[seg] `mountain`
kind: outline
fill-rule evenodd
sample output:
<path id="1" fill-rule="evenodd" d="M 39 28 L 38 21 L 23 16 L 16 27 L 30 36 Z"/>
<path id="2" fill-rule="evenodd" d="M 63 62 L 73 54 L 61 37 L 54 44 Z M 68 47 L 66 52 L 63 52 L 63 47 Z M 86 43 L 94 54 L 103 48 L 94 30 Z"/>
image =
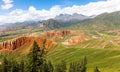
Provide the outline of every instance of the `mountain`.
<path id="1" fill-rule="evenodd" d="M 91 17 L 80 14 L 76 13 L 75 13 L 71 15 L 69 14 L 61 14 L 55 17 L 54 19 L 57 20 L 67 21 L 72 20 L 83 20 L 91 18 Z"/>
<path id="2" fill-rule="evenodd" d="M 42 21 L 42 23 L 45 29 L 47 30 L 51 30 L 62 27 L 60 26 L 60 22 L 56 21 L 58 20 L 50 19 L 49 19 L 47 20 Z"/>
<path id="3" fill-rule="evenodd" d="M 94 30 L 92 29 L 97 30 L 115 30 L 120 29 L 120 11 L 116 12 L 110 13 L 104 13 L 95 17 L 95 18 L 90 19 L 82 21 L 77 24 L 71 26 L 70 28 L 73 28 L 76 29 L 74 28 L 79 29 L 85 29 Z"/>
<path id="4" fill-rule="evenodd" d="M 55 17 L 54 19 L 50 19 L 41 21 L 25 21 L 23 22 L 9 23 L 1 25 L 0 26 L 0 32 L 5 31 L 17 30 L 20 29 L 18 30 L 22 29 L 26 29 L 31 28 L 38 27 L 38 25 L 43 25 L 44 23 L 44 29 L 50 30 L 51 29 L 56 29 L 57 28 L 69 26 L 69 25 L 79 23 L 81 21 L 92 18 L 92 17 L 85 16 L 80 14 L 74 13 L 73 15 L 67 14 L 60 14 L 60 15 Z"/>
<path id="5" fill-rule="evenodd" d="M 44 29 L 47 30 L 52 30 L 62 28 L 67 27 L 73 24 L 77 24 L 77 23 L 81 22 L 81 20 L 77 20 L 73 19 L 75 20 L 70 20 L 66 21 L 53 19 L 47 19 L 49 20 L 45 20 L 40 23 L 43 24 Z"/>
<path id="6" fill-rule="evenodd" d="M 13 23 L 9 23 L 1 25 L 0 26 L 0 32 L 5 31 L 19 30 L 22 29 L 28 29 L 36 27 L 40 24 L 41 24 L 41 21 L 25 21 L 23 22 L 19 22 Z"/>
<path id="7" fill-rule="evenodd" d="M 21 22 L 13 23 L 2 25 L 0 27 L 0 31 L 4 31 L 7 30 L 5 31 L 14 30 L 23 29 L 34 28 L 38 28 L 38 24 L 39 26 L 43 26 L 45 28 L 43 29 L 51 30 L 60 28 L 67 27 L 74 29 L 85 29 L 94 30 L 92 29 L 99 30 L 104 30 L 119 29 L 120 27 L 120 12 L 118 11 L 119 12 L 108 13 L 104 13 L 100 15 L 96 16 L 95 15 L 91 16 L 90 17 L 75 13 L 73 15 L 65 14 L 60 14 L 60 15 L 55 17 L 54 19 L 50 19 L 41 21 L 29 21 Z"/>

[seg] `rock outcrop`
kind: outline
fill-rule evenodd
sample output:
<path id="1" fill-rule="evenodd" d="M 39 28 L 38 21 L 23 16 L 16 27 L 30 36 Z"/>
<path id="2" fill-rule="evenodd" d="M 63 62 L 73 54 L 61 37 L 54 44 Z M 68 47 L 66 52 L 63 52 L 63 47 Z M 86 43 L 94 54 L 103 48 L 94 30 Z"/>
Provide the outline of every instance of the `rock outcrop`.
<path id="1" fill-rule="evenodd" d="M 43 36 L 39 37 L 38 36 L 36 33 L 32 33 L 31 35 L 25 35 L 27 36 L 24 35 L 20 37 L 13 40 L 5 41 L 1 43 L 0 44 L 0 50 L 7 50 L 11 51 L 21 47 L 21 46 L 25 46 L 24 45 L 29 43 L 32 42 L 36 41 L 38 44 L 40 48 L 45 48 L 46 50 L 49 50 L 55 47 L 57 44 L 55 41 L 58 40 L 63 39 L 64 36 L 71 34 L 71 31 L 69 30 L 65 30 L 61 31 L 47 31 Z M 44 43 L 45 45 L 45 47 L 44 47 Z M 50 38 L 52 39 L 49 39 Z M 45 43 L 44 42 L 45 40 Z"/>
<path id="2" fill-rule="evenodd" d="M 35 39 L 32 37 L 20 37 L 14 40 L 2 42 L 0 45 L 0 50 L 4 49 L 5 50 L 14 50 L 24 45 L 33 41 Z"/>
<path id="3" fill-rule="evenodd" d="M 46 50 L 49 50 L 55 47 L 57 44 L 55 42 L 44 37 L 39 37 L 39 38 L 38 37 L 36 41 L 38 44 L 40 48 L 45 48 Z M 44 45 L 44 44 L 46 44 Z M 45 46 L 45 47 L 44 47 Z"/>
<path id="4" fill-rule="evenodd" d="M 14 40 L 8 41 L 7 41 L 0 43 L 0 50 L 7 50 L 11 51 L 21 47 L 21 46 L 25 46 L 24 45 L 29 43 L 32 42 L 36 41 L 38 44 L 40 48 L 46 48 L 44 49 L 49 50 L 53 48 L 57 45 L 54 41 L 50 40 L 45 37 L 20 37 Z M 45 47 L 43 47 L 44 45 L 45 43 Z"/>
<path id="5" fill-rule="evenodd" d="M 58 35 L 62 36 L 70 34 L 70 30 L 64 30 L 62 31 L 48 31 L 44 34 L 48 37 L 52 37 Z"/>
<path id="6" fill-rule="evenodd" d="M 45 34 L 46 37 L 49 38 L 53 38 L 53 40 L 58 40 L 63 39 L 63 36 L 71 34 L 71 31 L 69 30 L 64 30 L 62 31 L 47 31 Z"/>

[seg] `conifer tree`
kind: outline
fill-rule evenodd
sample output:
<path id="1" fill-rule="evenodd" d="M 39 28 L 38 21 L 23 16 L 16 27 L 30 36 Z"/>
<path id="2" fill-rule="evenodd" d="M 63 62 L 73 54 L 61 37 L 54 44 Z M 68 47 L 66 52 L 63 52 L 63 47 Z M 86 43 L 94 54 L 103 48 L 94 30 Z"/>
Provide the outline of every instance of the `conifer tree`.
<path id="1" fill-rule="evenodd" d="M 55 67 L 55 72 L 66 72 L 67 68 L 66 66 L 66 62 L 65 61 L 61 61 L 61 63 L 57 64 Z"/>
<path id="2" fill-rule="evenodd" d="M 3 72 L 9 72 L 10 68 L 9 70 L 9 62 L 6 57 L 3 59 Z"/>
<path id="3" fill-rule="evenodd" d="M 28 56 L 29 57 L 29 61 L 27 62 L 29 62 L 28 67 L 29 72 L 43 72 L 44 71 L 43 68 L 44 70 L 44 65 L 46 61 L 45 58 L 45 53 L 44 49 L 45 48 L 41 49 L 40 48 L 37 44 L 37 42 L 34 42 L 33 47 L 31 51 Z"/>
<path id="4" fill-rule="evenodd" d="M 94 72 L 100 72 L 98 68 L 96 67 L 95 66 Z"/>
<path id="5" fill-rule="evenodd" d="M 86 57 L 84 57 L 81 63 L 81 72 L 86 72 L 86 67 L 87 69 L 86 64 L 87 66 L 87 61 Z"/>
<path id="6" fill-rule="evenodd" d="M 69 72 L 86 72 L 86 70 L 87 60 L 85 56 L 81 62 L 72 62 L 70 63 Z"/>
<path id="7" fill-rule="evenodd" d="M 20 72 L 24 72 L 25 66 L 24 62 L 25 61 L 21 60 L 20 65 Z"/>
<path id="8" fill-rule="evenodd" d="M 12 61 L 11 64 L 11 72 L 19 72 L 20 70 L 19 65 L 16 61 Z"/>
<path id="9" fill-rule="evenodd" d="M 76 67 L 75 62 L 72 62 L 70 63 L 69 72 L 76 72 Z"/>
<path id="10" fill-rule="evenodd" d="M 52 61 L 48 61 L 48 65 L 47 63 L 48 67 L 48 72 L 53 72 L 54 71 L 54 67 L 51 62 Z"/>
<path id="11" fill-rule="evenodd" d="M 48 63 L 45 63 L 44 66 L 44 72 L 53 72 L 54 70 L 54 68 L 51 62 L 52 61 L 48 61 Z"/>

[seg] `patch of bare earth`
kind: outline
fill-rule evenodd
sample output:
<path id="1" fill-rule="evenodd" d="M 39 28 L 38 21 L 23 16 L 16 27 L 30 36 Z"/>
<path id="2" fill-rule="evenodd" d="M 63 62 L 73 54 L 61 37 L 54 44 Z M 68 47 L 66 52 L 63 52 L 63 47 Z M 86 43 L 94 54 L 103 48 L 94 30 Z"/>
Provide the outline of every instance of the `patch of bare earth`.
<path id="1" fill-rule="evenodd" d="M 62 43 L 62 44 L 67 45 L 71 45 L 75 44 L 86 41 L 88 39 L 80 35 L 77 36 L 73 36 L 65 41 L 63 42 Z"/>

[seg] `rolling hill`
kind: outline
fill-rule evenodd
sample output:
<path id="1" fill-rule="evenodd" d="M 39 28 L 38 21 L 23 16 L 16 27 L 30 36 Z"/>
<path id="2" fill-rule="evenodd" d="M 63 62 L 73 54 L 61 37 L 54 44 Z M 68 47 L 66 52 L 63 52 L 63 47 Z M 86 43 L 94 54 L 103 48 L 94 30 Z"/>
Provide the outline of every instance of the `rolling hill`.
<path id="1" fill-rule="evenodd" d="M 119 21 L 120 17 L 120 12 L 118 11 L 119 12 L 108 13 L 104 13 L 95 17 L 95 18 L 87 20 L 85 20 L 77 24 L 71 26 L 71 30 L 72 28 L 76 29 L 74 28 L 79 29 L 87 29 L 92 30 L 90 29 L 95 30 L 115 30 L 120 29 L 120 19 Z"/>
<path id="2" fill-rule="evenodd" d="M 112 13 L 106 13 L 96 16 L 95 18 L 89 19 L 83 21 L 69 20 L 71 21 L 62 22 L 58 20 L 49 19 L 42 22 L 45 27 L 46 25 L 46 30 L 50 31 L 48 32 L 46 32 L 46 31 L 42 29 L 42 32 L 40 28 L 36 26 L 33 28 L 29 30 L 22 30 L 24 29 L 17 31 L 12 31 L 9 33 L 6 34 L 11 34 L 11 33 L 16 35 L 18 36 L 11 35 L 11 37 L 6 39 L 2 39 L 1 37 L 0 42 L 1 42 L 13 39 L 23 34 L 27 34 L 27 33 L 31 34 L 36 33 L 37 35 L 39 37 L 44 34 L 46 33 L 50 33 L 46 35 L 51 36 L 47 38 L 53 41 L 54 37 L 57 38 L 61 38 L 57 40 L 56 39 L 57 46 L 56 46 L 51 50 L 49 50 L 46 57 L 47 59 L 52 61 L 54 65 L 58 63 L 62 60 L 64 60 L 67 62 L 67 66 L 70 62 L 81 60 L 85 55 L 88 61 L 87 68 L 87 71 L 89 72 L 93 72 L 94 67 L 97 66 L 98 66 L 101 72 L 119 72 L 120 70 L 120 31 L 119 33 L 120 25 L 120 12 L 114 12 Z M 27 44 L 22 46 L 19 48 L 13 51 L 4 51 L 2 52 L 2 49 L 0 52 L 2 53 L 4 53 L 0 55 L 0 60 L 1 62 L 5 55 L 7 57 L 10 59 L 13 58 L 18 61 L 19 61 L 22 59 L 26 59 L 27 54 L 32 46 L 33 42 L 31 42 Z M 77 39 L 73 40 L 73 42 L 78 41 L 78 43 L 73 44 L 69 45 L 62 44 L 63 42 L 68 41 L 75 36 L 80 36 L 80 38 L 86 38 L 87 40 L 79 42 L 78 39 L 80 40 L 79 38 Z M 68 35 L 63 31 L 60 30 L 66 30 L 66 27 L 69 31 L 70 30 Z M 40 43 L 41 41 L 37 39 Z M 33 35 L 33 37 L 36 36 L 36 35 Z M 61 35 L 64 34 L 66 35 Z"/>

